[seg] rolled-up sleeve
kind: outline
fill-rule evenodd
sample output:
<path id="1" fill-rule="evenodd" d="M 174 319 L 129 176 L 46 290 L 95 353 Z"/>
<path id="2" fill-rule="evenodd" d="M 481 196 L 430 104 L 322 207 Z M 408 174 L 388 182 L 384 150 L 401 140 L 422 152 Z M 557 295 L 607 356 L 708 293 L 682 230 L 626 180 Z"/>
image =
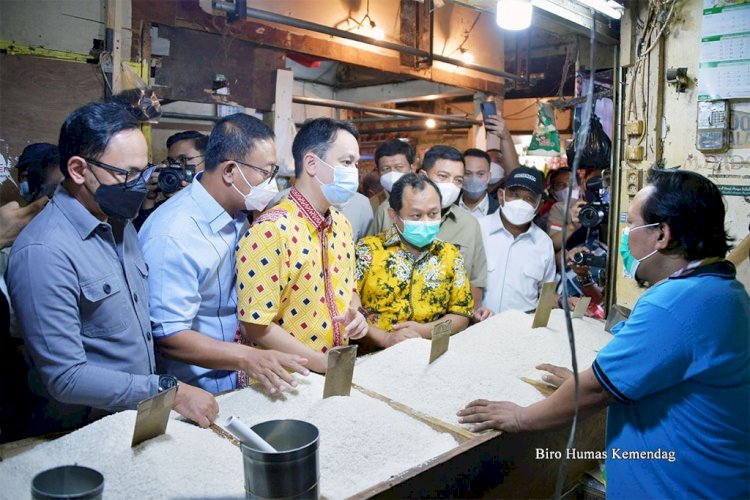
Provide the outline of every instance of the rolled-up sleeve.
<path id="1" fill-rule="evenodd" d="M 73 263 L 60 251 L 42 244 L 32 244 L 12 252 L 8 270 L 8 286 L 13 306 L 16 312 L 25 345 L 50 395 L 59 402 L 83 405 L 113 411 L 135 408 L 138 402 L 157 393 L 158 375 L 134 374 L 90 363 L 87 357 L 83 342 L 80 311 L 81 287 Z M 106 331 L 99 336 L 88 338 L 89 350 L 117 349 L 118 335 Z M 76 255 L 82 259 L 86 259 L 86 255 Z"/>
<path id="2" fill-rule="evenodd" d="M 171 237 L 154 234 L 150 237 L 141 236 L 141 242 L 144 258 L 149 268 L 149 308 L 154 338 L 166 337 L 192 328 L 193 320 L 198 314 L 201 302 L 199 277 L 197 271 L 199 264 L 195 261 L 189 248 L 184 248 L 179 241 Z"/>

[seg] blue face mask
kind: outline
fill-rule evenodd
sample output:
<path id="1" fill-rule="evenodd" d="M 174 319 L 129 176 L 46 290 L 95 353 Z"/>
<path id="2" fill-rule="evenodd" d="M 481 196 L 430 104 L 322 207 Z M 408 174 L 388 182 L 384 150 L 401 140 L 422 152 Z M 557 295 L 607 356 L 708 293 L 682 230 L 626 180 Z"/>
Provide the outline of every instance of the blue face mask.
<path id="1" fill-rule="evenodd" d="M 631 228 L 627 227 L 624 229 L 619 250 L 623 263 L 626 278 L 627 277 L 637 279 L 636 273 L 640 263 L 655 254 L 657 252 L 656 248 L 654 251 L 640 259 L 635 258 L 631 253 L 629 247 L 629 233 L 636 230 L 647 227 L 657 226 L 661 223 L 652 223 Z"/>
<path id="2" fill-rule="evenodd" d="M 416 248 L 422 248 L 431 244 L 436 238 L 440 228 L 441 220 L 433 221 L 413 221 L 401 219 L 404 226 L 404 231 L 399 231 L 405 240 Z"/>
<path id="3" fill-rule="evenodd" d="M 333 180 L 330 184 L 325 184 L 315 177 L 321 185 L 321 189 L 323 194 L 329 203 L 339 209 L 348 202 L 356 193 L 359 186 L 359 172 L 357 167 L 351 167 L 333 166 L 318 157 L 321 162 L 333 170 L 334 176 Z"/>

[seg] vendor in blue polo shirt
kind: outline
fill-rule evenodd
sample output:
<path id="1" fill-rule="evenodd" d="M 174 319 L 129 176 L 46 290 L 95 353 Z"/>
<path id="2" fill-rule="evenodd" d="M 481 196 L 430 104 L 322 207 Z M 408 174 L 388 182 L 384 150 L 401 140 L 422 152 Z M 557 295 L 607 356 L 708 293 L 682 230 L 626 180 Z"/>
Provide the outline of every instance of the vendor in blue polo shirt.
<path id="1" fill-rule="evenodd" d="M 632 201 L 620 250 L 625 268 L 634 279 L 651 285 L 638 301 L 629 319 L 613 328 L 614 339 L 600 351 L 592 367 L 580 374 L 580 408 L 582 416 L 591 415 L 608 406 L 607 437 L 607 498 L 699 497 L 750 498 L 750 300 L 742 284 L 735 279 L 735 267 L 724 259 L 729 247 L 724 225 L 725 210 L 721 194 L 715 185 L 695 172 L 653 170 L 647 186 Z M 459 412 L 462 422 L 476 424 L 473 431 L 494 428 L 510 432 L 541 430 L 570 424 L 574 410 L 574 380 L 568 379 L 547 399 L 524 408 L 508 402 L 473 401 Z"/>

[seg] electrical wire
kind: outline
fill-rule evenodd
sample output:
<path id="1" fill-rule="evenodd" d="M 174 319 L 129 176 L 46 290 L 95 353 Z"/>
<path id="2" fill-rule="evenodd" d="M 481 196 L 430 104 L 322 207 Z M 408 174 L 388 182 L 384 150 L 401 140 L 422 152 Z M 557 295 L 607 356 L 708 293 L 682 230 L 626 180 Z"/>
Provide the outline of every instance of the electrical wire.
<path id="1" fill-rule="evenodd" d="M 569 183 L 563 218 L 562 237 L 563 247 L 560 258 L 560 268 L 562 272 L 562 304 L 564 312 L 571 354 L 575 393 L 574 410 L 570 433 L 566 446 L 566 453 L 561 459 L 555 490 L 554 498 L 560 499 L 567 475 L 568 465 L 567 450 L 573 449 L 574 445 L 580 406 L 580 389 L 578 367 L 575 345 L 575 340 L 568 297 L 565 257 L 566 257 L 565 246 L 572 194 L 573 182 Z M 583 111 L 582 123 L 575 141 L 576 145 L 574 159 L 571 171 L 571 178 L 576 179 L 582 153 L 589 131 L 593 105 L 594 88 L 595 36 L 596 29 L 595 22 L 595 14 L 592 9 L 592 24 L 590 32 L 590 46 L 589 83 L 586 100 Z"/>

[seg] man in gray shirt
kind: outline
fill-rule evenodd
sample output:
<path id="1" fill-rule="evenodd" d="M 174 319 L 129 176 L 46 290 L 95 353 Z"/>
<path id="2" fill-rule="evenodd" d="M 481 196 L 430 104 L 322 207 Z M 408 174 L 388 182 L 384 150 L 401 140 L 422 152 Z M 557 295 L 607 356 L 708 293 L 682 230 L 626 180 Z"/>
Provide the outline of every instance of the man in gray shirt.
<path id="1" fill-rule="evenodd" d="M 116 103 L 93 103 L 74 111 L 62 126 L 59 141 L 60 163 L 65 179 L 48 205 L 22 232 L 13 246 L 8 269 L 8 288 L 19 322 L 24 343 L 32 361 L 32 373 L 38 373 L 39 387 L 32 387 L 44 402 L 35 408 L 32 431 L 36 433 L 77 427 L 110 412 L 135 408 L 138 402 L 178 383 L 173 377 L 155 374 L 153 342 L 149 317 L 147 277 L 148 269 L 142 257 L 135 230 L 130 221 L 137 213 L 147 191 L 146 184 L 155 167 L 148 162 L 146 141 L 134 118 Z M 218 415 L 218 404 L 209 392 L 180 383 L 174 405 L 175 410 L 205 427 Z"/>

